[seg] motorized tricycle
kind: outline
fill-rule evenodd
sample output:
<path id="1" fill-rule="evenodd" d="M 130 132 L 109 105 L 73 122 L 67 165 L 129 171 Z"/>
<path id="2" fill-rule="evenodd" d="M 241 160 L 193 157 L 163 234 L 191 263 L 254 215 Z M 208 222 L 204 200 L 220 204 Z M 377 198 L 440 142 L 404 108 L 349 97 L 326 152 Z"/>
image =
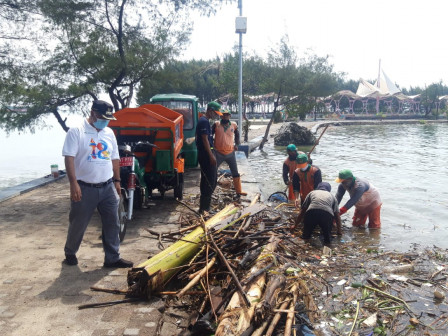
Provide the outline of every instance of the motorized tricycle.
<path id="1" fill-rule="evenodd" d="M 120 231 L 119 233 L 120 241 L 123 241 L 126 232 L 128 220 L 129 221 L 133 219 L 133 209 L 141 209 L 143 205 L 148 205 L 148 200 L 146 190 L 146 185 L 143 177 L 145 168 L 136 158 L 134 152 L 136 150 L 150 152 L 155 145 L 148 142 L 139 142 L 133 146 L 126 144 L 119 146 L 120 162 L 121 197 L 120 197 L 118 213 L 119 217 Z"/>
<path id="2" fill-rule="evenodd" d="M 140 169 L 142 169 L 141 182 L 146 186 L 145 195 L 148 199 L 152 194 L 153 189 L 157 189 L 162 197 L 169 190 L 174 190 L 174 197 L 180 199 L 183 197 L 183 188 L 184 160 L 182 151 L 183 141 L 183 119 L 182 115 L 161 105 L 155 104 L 148 104 L 135 108 L 127 108 L 120 110 L 115 113 L 117 120 L 111 121 L 109 125 L 114 131 L 116 135 L 118 146 L 126 145 L 133 146 L 133 152 L 134 162 L 138 161 Z"/>

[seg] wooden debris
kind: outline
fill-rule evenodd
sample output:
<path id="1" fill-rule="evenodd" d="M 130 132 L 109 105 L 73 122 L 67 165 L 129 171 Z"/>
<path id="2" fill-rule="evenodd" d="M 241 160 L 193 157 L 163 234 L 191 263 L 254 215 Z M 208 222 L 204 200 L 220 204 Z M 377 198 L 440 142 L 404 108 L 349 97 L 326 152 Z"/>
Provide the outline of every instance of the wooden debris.
<path id="1" fill-rule="evenodd" d="M 220 336 L 227 335 L 250 336 L 300 334 L 301 328 L 308 328 L 308 334 L 314 328 L 315 335 L 424 335 L 448 334 L 448 309 L 443 292 L 448 290 L 446 279 L 446 265 L 448 261 L 448 252 L 436 249 L 403 254 L 359 245 L 356 239 L 334 244 L 328 249 L 322 250 L 323 245 L 316 239 L 307 244 L 300 238 L 301 226 L 293 234 L 290 230 L 295 216 L 289 205 L 265 205 L 253 200 L 249 206 L 230 205 L 204 223 L 199 217 L 188 221 L 188 227 L 176 231 L 163 233 L 147 230 L 161 243 L 177 241 L 154 257 L 132 269 L 128 275 L 128 293 L 132 296 L 147 298 L 155 294 L 167 295 L 167 305 L 181 303 L 191 311 L 190 328 L 195 334 Z M 214 196 L 215 203 L 224 204 L 234 198 L 222 188 Z M 176 279 L 167 288 L 170 279 Z M 422 312 L 422 301 L 426 305 Z"/>
<path id="2" fill-rule="evenodd" d="M 175 267 L 186 264 L 200 249 L 199 243 L 204 239 L 204 231 L 202 227 L 198 227 L 185 236 L 183 241 L 179 241 L 175 243 L 155 256 L 139 265 L 128 273 L 128 282 L 131 291 L 131 295 L 136 296 L 145 296 L 149 298 L 152 294 L 162 289 L 164 284 L 176 273 Z M 230 215 L 235 213 L 236 209 L 234 205 L 229 205 L 222 210 L 216 215 L 206 222 L 206 227 L 211 227 L 221 225 L 227 220 Z"/>

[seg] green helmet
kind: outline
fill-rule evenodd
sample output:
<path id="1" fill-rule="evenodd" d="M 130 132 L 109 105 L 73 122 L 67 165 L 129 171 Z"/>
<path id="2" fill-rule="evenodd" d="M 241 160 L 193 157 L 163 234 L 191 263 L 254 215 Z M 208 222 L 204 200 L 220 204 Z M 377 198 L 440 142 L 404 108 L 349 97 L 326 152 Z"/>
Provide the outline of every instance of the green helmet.
<path id="1" fill-rule="evenodd" d="M 295 145 L 293 144 L 289 144 L 286 148 L 287 151 L 296 151 L 297 149 Z"/>
<path id="2" fill-rule="evenodd" d="M 338 177 L 335 181 L 335 182 L 340 183 L 344 180 L 349 179 L 353 179 L 354 177 L 352 171 L 348 169 L 344 169 L 339 171 Z"/>

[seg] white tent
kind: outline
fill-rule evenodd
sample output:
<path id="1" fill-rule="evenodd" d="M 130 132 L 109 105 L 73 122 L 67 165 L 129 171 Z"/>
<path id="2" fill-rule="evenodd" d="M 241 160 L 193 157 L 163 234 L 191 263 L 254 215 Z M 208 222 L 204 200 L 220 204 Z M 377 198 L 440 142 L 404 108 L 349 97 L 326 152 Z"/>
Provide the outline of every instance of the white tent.
<path id="1" fill-rule="evenodd" d="M 397 98 L 399 101 L 399 110 L 401 111 L 403 102 L 407 101 L 413 104 L 419 104 L 414 100 L 421 95 L 407 96 L 400 91 L 400 90 L 386 74 L 382 69 L 381 71 L 382 75 L 379 75 L 379 78 L 374 85 L 360 78 L 358 87 L 356 94 L 350 91 L 344 90 L 333 94 L 331 99 L 336 102 L 336 106 L 338 109 L 340 99 L 345 96 L 345 97 L 349 98 L 350 106 L 349 111 L 353 112 L 354 101 L 362 101 L 363 107 L 363 112 L 367 112 L 367 103 L 369 99 L 376 99 L 376 110 L 379 114 L 379 101 L 384 99 L 390 108 L 391 104 L 391 100 L 386 98 Z"/>
<path id="2" fill-rule="evenodd" d="M 383 94 L 388 94 L 393 95 L 402 92 L 397 87 L 389 78 L 385 73 L 383 70 L 381 71 L 383 76 L 380 77 L 380 81 L 378 84 L 378 80 L 375 84 L 375 86 L 380 89 L 378 90 Z"/>
<path id="3" fill-rule="evenodd" d="M 375 98 L 386 95 L 381 93 L 379 88 L 373 85 L 361 78 L 359 82 L 358 88 L 356 94 L 357 95 L 362 98 L 367 98 L 365 97 L 371 98 Z"/>

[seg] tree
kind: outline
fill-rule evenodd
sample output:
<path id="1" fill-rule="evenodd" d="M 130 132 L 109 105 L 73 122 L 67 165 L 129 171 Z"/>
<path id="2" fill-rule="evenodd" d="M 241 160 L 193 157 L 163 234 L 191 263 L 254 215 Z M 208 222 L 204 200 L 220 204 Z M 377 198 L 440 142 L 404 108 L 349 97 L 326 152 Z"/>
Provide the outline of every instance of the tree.
<path id="1" fill-rule="evenodd" d="M 298 59 L 295 50 L 289 47 L 289 39 L 287 35 L 283 36 L 278 45 L 270 50 L 267 61 L 269 74 L 265 81 L 263 81 L 261 88 L 264 88 L 264 92 L 269 92 L 274 91 L 276 94 L 276 100 L 274 103 L 274 111 L 266 129 L 265 134 L 260 144 L 259 149 L 262 150 L 268 139 L 270 128 L 276 116 L 277 110 L 284 95 L 292 92 L 295 83 L 297 83 L 297 77 L 298 73 L 296 63 Z"/>
<path id="2" fill-rule="evenodd" d="M 153 76 L 142 81 L 137 97 L 138 104 L 147 103 L 152 96 L 156 94 L 177 92 L 181 93 L 194 95 L 200 98 L 203 103 L 217 98 L 220 94 L 218 86 L 218 81 L 221 65 L 219 58 L 213 60 L 205 61 L 201 60 L 179 61 L 174 60 L 164 64 L 163 68 L 155 72 Z"/>
<path id="3" fill-rule="evenodd" d="M 266 80 L 267 75 L 265 62 L 258 55 L 247 55 L 243 55 L 243 80 L 242 85 L 243 97 L 243 118 L 248 122 L 245 108 L 248 104 L 248 96 L 261 94 L 261 83 Z M 239 52 L 233 52 L 235 53 L 225 55 L 223 59 L 222 69 L 220 73 L 219 84 L 220 95 L 229 95 L 228 105 L 235 105 L 235 110 L 238 103 L 237 99 L 238 95 L 239 57 Z M 254 102 L 249 102 L 252 109 L 254 108 Z"/>
<path id="4" fill-rule="evenodd" d="M 432 83 L 422 92 L 421 97 L 421 102 L 420 107 L 424 109 L 425 113 L 425 117 L 428 117 L 431 113 L 435 115 L 435 116 L 437 120 L 438 115 L 438 111 L 436 103 L 438 102 L 440 87 L 438 83 Z M 432 112 L 433 108 L 436 108 L 436 112 Z"/>
<path id="5" fill-rule="evenodd" d="M 296 85 L 296 98 L 291 102 L 298 105 L 298 114 L 301 120 L 305 120 L 306 115 L 311 111 L 317 111 L 321 106 L 320 99 L 324 98 L 334 93 L 337 88 L 343 74 L 338 74 L 333 71 L 333 65 L 329 63 L 329 56 L 321 57 L 311 54 L 302 59 L 298 70 L 300 79 Z"/>
<path id="6" fill-rule="evenodd" d="M 307 113 L 319 107 L 319 99 L 329 95 L 337 89 L 338 83 L 341 79 L 343 74 L 338 74 L 334 72 L 333 65 L 329 63 L 329 56 L 321 57 L 311 54 L 299 60 L 294 49 L 290 48 L 287 36 L 284 36 L 280 42 L 279 46 L 270 52 L 268 58 L 268 63 L 271 68 L 271 74 L 266 85 L 272 85 L 271 89 L 276 92 L 277 96 L 272 117 L 267 127 L 266 131 L 259 148 L 262 149 L 268 137 L 270 126 L 276 117 L 277 110 L 280 105 L 286 107 L 288 112 L 297 113 L 303 121 Z"/>
<path id="7" fill-rule="evenodd" d="M 239 57 L 237 52 L 225 54 L 222 58 L 218 57 L 212 60 L 206 60 L 172 61 L 165 63 L 161 69 L 154 73 L 153 77 L 143 80 L 137 98 L 138 103 L 141 104 L 148 102 L 150 97 L 159 93 L 167 93 L 178 92 L 195 95 L 201 99 L 203 103 L 220 98 L 226 99 L 226 103 L 230 106 L 236 104 L 236 98 L 238 94 L 238 63 Z M 245 55 L 243 69 L 243 90 L 245 94 L 242 99 L 246 99 L 246 95 L 255 95 L 260 93 L 260 83 L 264 80 L 265 74 L 265 65 L 262 59 L 256 55 Z"/>
<path id="8" fill-rule="evenodd" d="M 52 41 L 44 47 L 36 45 L 37 61 L 30 64 L 23 61 L 14 61 L 4 78 L 6 83 L 0 94 L 4 104 L 0 112 L 0 127 L 8 130 L 29 128 L 38 123 L 42 116 L 51 113 L 55 115 L 62 127 L 66 128 L 64 120 L 60 117 L 58 109 L 66 105 L 69 111 L 79 110 L 92 99 L 97 99 L 100 94 L 107 93 L 116 110 L 129 106 L 141 81 L 152 77 L 163 64 L 178 55 L 184 46 L 188 43 L 192 25 L 188 16 L 194 9 L 206 15 L 214 13 L 216 7 L 222 0 L 86 0 L 82 1 L 70 0 L 37 0 L 37 9 L 44 19 L 40 26 L 43 40 Z M 26 112 L 18 113 L 12 106 L 25 106 Z"/>
<path id="9" fill-rule="evenodd" d="M 0 43 L 2 47 L 2 52 L 0 55 L 7 55 L 5 47 L 9 47 L 8 43 L 9 41 L 29 39 L 33 30 L 26 29 L 26 22 L 30 19 L 34 12 L 36 5 L 36 0 L 2 0 L 0 3 Z M 13 29 L 11 29 L 11 25 L 14 25 Z"/>
<path id="10" fill-rule="evenodd" d="M 39 47 L 39 36 L 37 27 L 43 24 L 39 15 L 38 4 L 38 0 L 5 0 L 0 3 L 0 97 L 0 127 L 4 128 L 8 131 L 15 129 L 22 130 L 28 127 L 32 132 L 37 123 L 39 113 L 27 105 L 27 99 L 22 99 L 21 96 L 36 96 L 41 90 L 33 90 L 25 85 L 27 76 L 34 77 L 31 75 L 32 69 L 37 70 L 34 76 L 40 77 L 35 53 L 31 52 Z"/>

